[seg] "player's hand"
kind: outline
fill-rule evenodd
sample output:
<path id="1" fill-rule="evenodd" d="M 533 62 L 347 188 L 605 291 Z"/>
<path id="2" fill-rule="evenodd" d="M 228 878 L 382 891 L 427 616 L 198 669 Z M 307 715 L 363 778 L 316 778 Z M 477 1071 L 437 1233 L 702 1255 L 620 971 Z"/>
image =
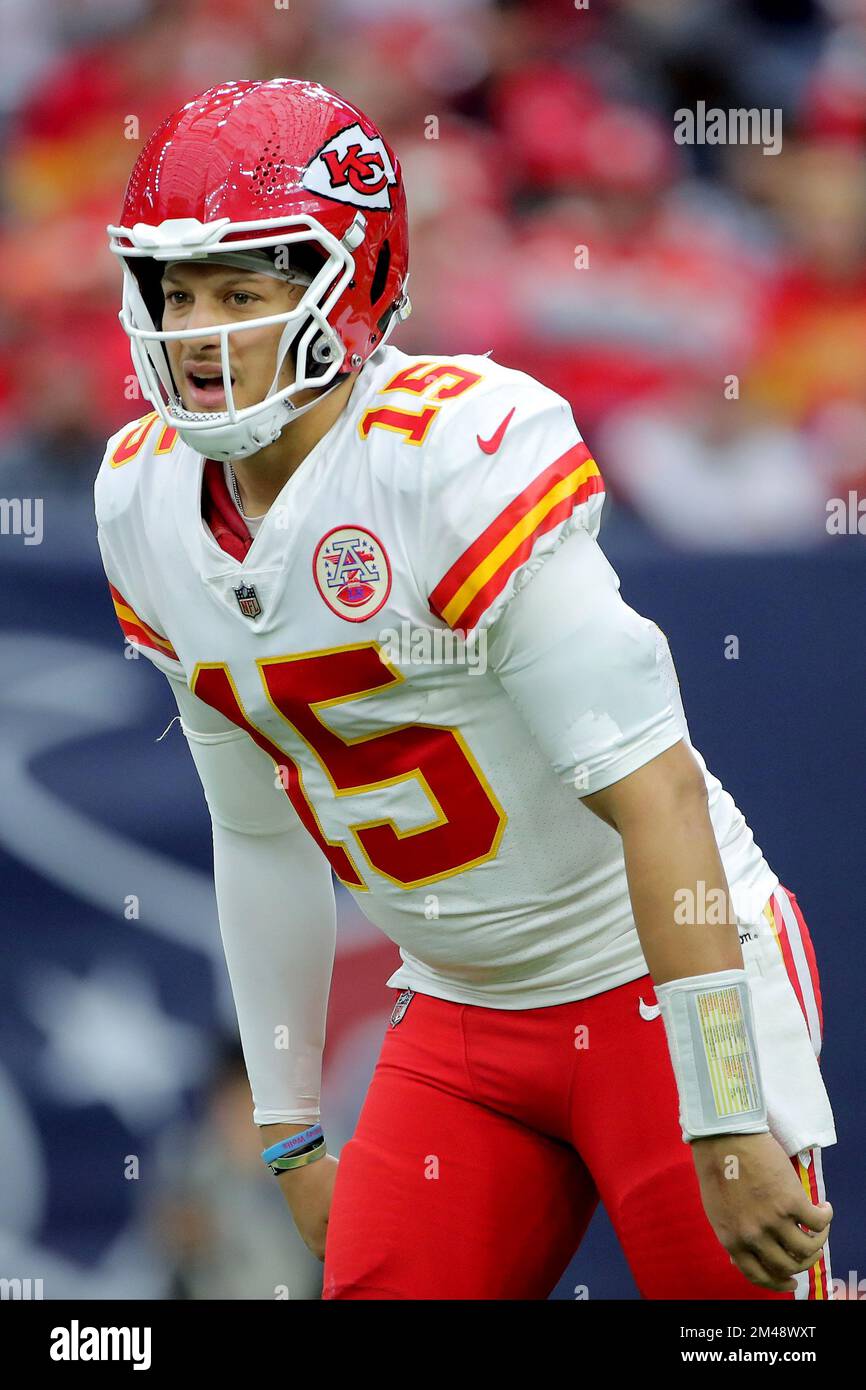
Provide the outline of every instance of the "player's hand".
<path id="1" fill-rule="evenodd" d="M 704 1210 L 719 1241 L 746 1278 L 759 1287 L 791 1293 L 797 1286 L 792 1276 L 810 1269 L 828 1238 L 833 1212 L 828 1201 L 814 1207 L 806 1194 L 787 1155 L 770 1133 L 750 1135 L 724 1135 L 694 1140 L 690 1145 L 700 1186 Z"/>
<path id="2" fill-rule="evenodd" d="M 323 1157 L 297 1169 L 288 1171 L 275 1178 L 289 1207 L 298 1233 L 312 1253 L 324 1262 L 326 1236 L 333 1189 L 339 1161 L 329 1153 Z"/>

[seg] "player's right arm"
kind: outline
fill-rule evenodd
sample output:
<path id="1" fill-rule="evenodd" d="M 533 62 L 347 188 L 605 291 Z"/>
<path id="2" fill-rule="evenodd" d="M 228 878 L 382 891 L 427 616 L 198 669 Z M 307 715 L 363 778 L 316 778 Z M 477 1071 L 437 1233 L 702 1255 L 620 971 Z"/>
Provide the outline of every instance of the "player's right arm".
<path id="1" fill-rule="evenodd" d="M 243 732 L 192 693 L 183 679 L 168 676 L 180 713 L 182 726 L 205 793 L 213 829 L 214 878 L 220 929 L 254 1103 L 253 1120 L 261 1129 L 263 1148 L 319 1121 L 322 1054 L 336 935 L 336 908 L 330 866 L 304 829 L 275 775 L 273 762 Z M 337 1160 L 329 1155 L 275 1178 L 308 1247 L 322 1259 Z"/>
<path id="2" fill-rule="evenodd" d="M 109 440 L 95 486 L 97 539 L 117 618 L 127 640 L 168 678 L 180 712 L 182 726 L 205 792 L 213 828 L 214 874 L 220 929 L 253 1099 L 253 1122 L 261 1128 L 263 1147 L 318 1122 L 322 1055 L 336 932 L 336 913 L 330 867 L 302 826 L 275 775 L 273 763 L 244 732 L 189 691 L 182 662 L 171 641 L 170 613 L 160 612 L 146 543 L 147 527 L 141 504 L 147 474 L 147 441 L 136 450 L 133 446 L 143 424 L 124 429 Z M 328 1156 L 276 1178 L 308 1248 L 322 1257 L 336 1160 Z M 124 439 L 134 439 L 126 452 Z"/>

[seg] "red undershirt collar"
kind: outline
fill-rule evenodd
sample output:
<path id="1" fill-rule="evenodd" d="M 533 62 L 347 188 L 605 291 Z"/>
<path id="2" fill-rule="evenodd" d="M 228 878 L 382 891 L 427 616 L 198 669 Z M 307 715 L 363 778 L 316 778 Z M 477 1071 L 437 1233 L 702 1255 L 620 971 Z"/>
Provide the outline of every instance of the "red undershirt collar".
<path id="1" fill-rule="evenodd" d="M 202 516 L 220 547 L 238 561 L 243 561 L 252 543 L 252 537 L 234 502 L 226 483 L 222 464 L 212 459 L 205 459 L 201 504 Z"/>

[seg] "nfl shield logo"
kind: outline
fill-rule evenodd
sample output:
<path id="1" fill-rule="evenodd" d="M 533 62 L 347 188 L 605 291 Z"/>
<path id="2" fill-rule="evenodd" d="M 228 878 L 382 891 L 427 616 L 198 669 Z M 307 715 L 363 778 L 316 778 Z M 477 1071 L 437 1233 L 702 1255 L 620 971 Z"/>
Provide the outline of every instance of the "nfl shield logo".
<path id="1" fill-rule="evenodd" d="M 399 996 L 396 1002 L 390 1018 L 390 1027 L 396 1027 L 403 1017 L 415 993 L 412 989 L 405 989 Z"/>
<path id="2" fill-rule="evenodd" d="M 254 585 L 242 585 L 234 590 L 241 612 L 249 618 L 255 618 L 261 614 L 262 610 Z"/>

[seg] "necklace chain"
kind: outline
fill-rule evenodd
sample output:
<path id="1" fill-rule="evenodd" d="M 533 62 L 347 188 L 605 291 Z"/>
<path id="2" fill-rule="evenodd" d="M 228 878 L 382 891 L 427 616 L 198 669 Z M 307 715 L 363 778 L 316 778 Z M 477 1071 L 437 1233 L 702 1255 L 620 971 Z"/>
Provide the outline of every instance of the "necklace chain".
<path id="1" fill-rule="evenodd" d="M 244 516 L 243 508 L 238 485 L 235 473 L 230 460 L 228 463 L 230 481 L 234 499 L 239 512 Z"/>

